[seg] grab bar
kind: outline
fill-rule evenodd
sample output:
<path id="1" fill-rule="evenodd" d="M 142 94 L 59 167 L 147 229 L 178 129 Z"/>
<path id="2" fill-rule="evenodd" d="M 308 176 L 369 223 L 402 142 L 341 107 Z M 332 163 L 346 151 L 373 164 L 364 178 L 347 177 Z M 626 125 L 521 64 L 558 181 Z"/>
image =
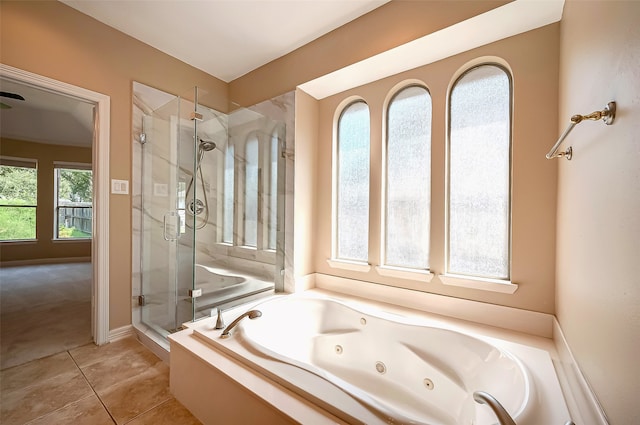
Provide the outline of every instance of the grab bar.
<path id="1" fill-rule="evenodd" d="M 474 402 L 475 401 L 480 404 L 487 404 L 494 412 L 497 418 L 500 425 L 517 425 L 513 419 L 503 406 L 497 400 L 497 399 L 490 394 L 484 391 L 477 391 L 473 393 Z M 565 423 L 565 425 L 575 425 L 573 421 L 570 420 Z"/>
<path id="2" fill-rule="evenodd" d="M 570 161 L 572 157 L 572 149 L 571 145 L 566 151 L 557 152 L 560 145 L 576 125 L 585 120 L 598 120 L 602 119 L 606 125 L 610 125 L 614 122 L 616 110 L 616 103 L 612 101 L 608 103 L 602 111 L 596 111 L 586 115 L 572 115 L 570 124 L 564 132 L 546 155 L 547 160 L 560 157 L 564 157 Z"/>

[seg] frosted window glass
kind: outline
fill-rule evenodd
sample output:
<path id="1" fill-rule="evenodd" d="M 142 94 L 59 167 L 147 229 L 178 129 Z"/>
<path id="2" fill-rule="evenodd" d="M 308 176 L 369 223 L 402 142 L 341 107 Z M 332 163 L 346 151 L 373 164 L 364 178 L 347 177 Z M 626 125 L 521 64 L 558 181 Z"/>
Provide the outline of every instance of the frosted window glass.
<path id="1" fill-rule="evenodd" d="M 368 261 L 369 191 L 369 136 L 370 132 L 369 111 L 366 103 L 359 101 L 350 105 L 343 111 L 338 123 L 337 176 L 337 258 L 341 259 L 361 261 Z"/>
<path id="2" fill-rule="evenodd" d="M 448 272 L 452 273 L 504 279 L 509 279 L 510 221 L 510 81 L 508 75 L 500 67 L 487 65 L 471 70 L 458 80 L 452 91 L 450 105 L 449 236 L 449 259 Z"/>
<path id="3" fill-rule="evenodd" d="M 225 155 L 224 170 L 224 208 L 223 213 L 224 217 L 223 226 L 223 242 L 228 243 L 233 243 L 233 221 L 234 199 L 234 146 L 232 145 L 227 148 Z"/>
<path id="4" fill-rule="evenodd" d="M 277 188 L 278 170 L 277 166 L 278 160 L 278 138 L 277 134 L 273 134 L 271 139 L 270 154 L 270 175 L 269 198 L 269 204 L 268 249 L 276 250 L 277 211 Z"/>
<path id="5" fill-rule="evenodd" d="M 387 125 L 386 211 L 385 264 L 395 266 L 422 269 L 429 269 L 430 194 L 431 114 L 432 109 L 430 96 L 426 89 L 416 86 L 411 86 L 397 93 L 389 105 Z"/>
<path id="6" fill-rule="evenodd" d="M 246 142 L 245 159 L 245 199 L 244 212 L 244 246 L 257 247 L 257 229 L 258 207 L 258 158 L 259 154 L 258 143 L 257 137 L 253 136 Z"/>

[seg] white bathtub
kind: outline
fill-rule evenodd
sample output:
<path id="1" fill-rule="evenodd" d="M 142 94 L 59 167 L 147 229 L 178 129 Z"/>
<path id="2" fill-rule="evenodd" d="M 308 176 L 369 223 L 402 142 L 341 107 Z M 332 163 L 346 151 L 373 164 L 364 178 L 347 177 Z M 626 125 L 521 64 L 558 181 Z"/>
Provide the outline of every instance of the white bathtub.
<path id="1" fill-rule="evenodd" d="M 372 417 L 379 423 L 408 424 L 469 424 L 480 425 L 496 423 L 496 417 L 488 406 L 473 402 L 473 391 L 486 391 L 498 400 L 518 423 L 534 423 L 528 417 L 535 408 L 535 394 L 533 382 L 525 366 L 516 356 L 485 341 L 456 331 L 428 326 L 407 318 L 377 311 L 366 311 L 362 308 L 355 309 L 342 302 L 325 298 L 286 296 L 254 306 L 263 313 L 255 320 L 243 319 L 228 339 L 221 339 L 209 330 L 195 330 L 194 334 L 243 361 L 247 361 L 262 372 L 326 408 L 351 423 L 373 423 Z M 363 408 L 371 415 L 363 418 Z M 345 399 L 351 399 L 351 408 Z M 261 364 L 260 357 L 268 361 Z"/>

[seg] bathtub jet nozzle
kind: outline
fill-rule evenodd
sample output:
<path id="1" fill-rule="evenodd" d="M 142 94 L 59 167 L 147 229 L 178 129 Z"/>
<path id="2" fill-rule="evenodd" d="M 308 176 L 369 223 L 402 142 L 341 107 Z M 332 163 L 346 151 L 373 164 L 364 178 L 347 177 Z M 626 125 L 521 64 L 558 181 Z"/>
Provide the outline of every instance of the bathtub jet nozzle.
<path id="1" fill-rule="evenodd" d="M 220 336 L 222 339 L 230 337 L 230 332 L 243 318 L 247 317 L 250 319 L 254 319 L 262 316 L 261 311 L 257 310 L 251 310 L 244 313 L 237 318 L 230 324 L 224 329 Z"/>

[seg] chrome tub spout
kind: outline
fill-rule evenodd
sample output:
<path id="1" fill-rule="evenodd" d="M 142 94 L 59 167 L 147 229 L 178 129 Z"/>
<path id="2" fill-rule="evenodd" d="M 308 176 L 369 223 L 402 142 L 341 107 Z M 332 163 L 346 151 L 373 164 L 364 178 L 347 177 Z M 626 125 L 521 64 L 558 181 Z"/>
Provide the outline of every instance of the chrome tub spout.
<path id="1" fill-rule="evenodd" d="M 250 319 L 254 319 L 262 316 L 261 311 L 257 310 L 249 310 L 241 315 L 228 325 L 223 331 L 220 336 L 222 338 L 227 338 L 230 336 L 230 332 L 243 318 L 248 317 Z"/>
<path id="2" fill-rule="evenodd" d="M 487 404 L 493 411 L 498 419 L 499 425 L 517 425 L 513 419 L 502 405 L 497 401 L 495 397 L 488 393 L 483 391 L 477 391 L 473 393 L 473 397 L 475 401 L 481 404 Z"/>

